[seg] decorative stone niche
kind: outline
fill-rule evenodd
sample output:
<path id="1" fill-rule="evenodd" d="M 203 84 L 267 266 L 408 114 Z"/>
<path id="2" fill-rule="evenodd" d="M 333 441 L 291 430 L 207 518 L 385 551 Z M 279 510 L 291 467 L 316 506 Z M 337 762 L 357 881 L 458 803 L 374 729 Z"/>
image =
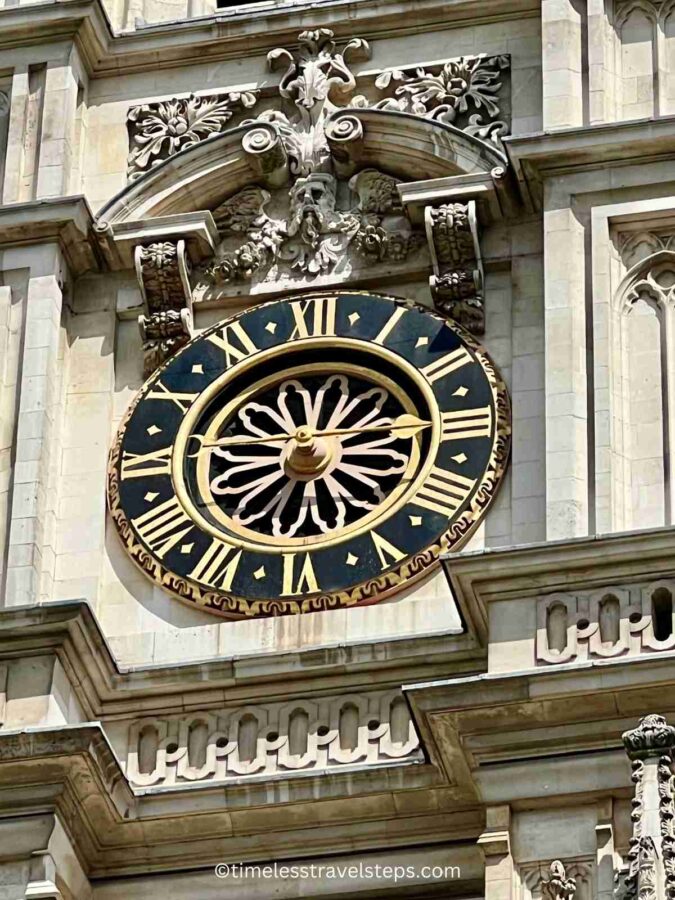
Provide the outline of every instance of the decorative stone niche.
<path id="1" fill-rule="evenodd" d="M 158 719 L 140 719 L 129 726 L 126 774 L 135 785 L 174 785 L 196 781 L 225 782 L 245 776 L 265 776 L 284 773 L 333 770 L 341 767 L 423 762 L 424 757 L 404 697 L 397 691 L 330 697 L 315 701 L 304 700 Z"/>
<path id="2" fill-rule="evenodd" d="M 558 664 L 568 662 L 581 662 L 591 658 L 610 658 L 624 655 L 632 656 L 675 648 L 675 581 L 665 580 L 640 585 L 612 586 L 598 591 L 575 594 L 558 593 L 541 598 L 537 605 L 536 659 L 538 664 Z"/>
<path id="3" fill-rule="evenodd" d="M 594 889 L 595 873 L 595 864 L 593 858 L 580 858 L 571 860 L 531 863 L 516 867 L 518 888 L 516 894 L 518 900 L 574 900 L 592 900 L 597 896 Z"/>

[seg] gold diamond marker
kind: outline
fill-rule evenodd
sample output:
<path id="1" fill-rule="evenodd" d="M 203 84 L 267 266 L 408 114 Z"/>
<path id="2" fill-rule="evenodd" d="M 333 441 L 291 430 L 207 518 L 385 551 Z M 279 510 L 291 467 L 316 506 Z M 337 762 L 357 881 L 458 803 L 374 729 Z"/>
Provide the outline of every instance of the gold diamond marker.
<path id="1" fill-rule="evenodd" d="M 409 517 L 410 523 L 412 527 L 417 527 L 421 525 L 422 523 L 422 517 L 420 516 L 416 516 L 410 515 Z"/>
<path id="2" fill-rule="evenodd" d="M 147 433 L 152 436 L 156 434 L 161 433 L 161 429 L 157 426 L 153 424 L 154 425 L 152 425 L 146 429 Z"/>
<path id="3" fill-rule="evenodd" d="M 159 496 L 159 492 L 147 492 L 144 496 L 144 500 L 148 501 L 146 502 L 151 502 Z"/>
<path id="4" fill-rule="evenodd" d="M 203 374 L 203 364 L 199 363 L 192 366 L 192 370 L 191 370 L 193 374 Z"/>
<path id="5" fill-rule="evenodd" d="M 265 327 L 265 328 L 269 333 L 274 334 L 276 330 L 277 326 L 277 322 L 269 321 Z"/>
<path id="6" fill-rule="evenodd" d="M 417 348 L 423 346 L 428 345 L 430 339 L 426 336 L 420 336 L 415 344 L 415 348 Z"/>
<path id="7" fill-rule="evenodd" d="M 457 462 L 455 463 L 461 464 L 467 461 L 468 458 L 463 452 L 451 457 L 453 461 Z"/>
<path id="8" fill-rule="evenodd" d="M 183 544 L 180 549 L 180 552 L 185 555 L 191 553 L 192 550 L 194 546 L 194 542 L 189 544 Z"/>
<path id="9" fill-rule="evenodd" d="M 346 564 L 352 566 L 356 565 L 357 561 L 358 563 L 359 558 L 351 553 L 349 553 L 346 559 Z"/>
<path id="10" fill-rule="evenodd" d="M 360 319 L 360 314 L 359 316 L 358 312 L 354 312 L 350 314 L 349 313 L 348 319 L 350 323 L 351 327 L 352 326 Z"/>
<path id="11" fill-rule="evenodd" d="M 456 396 L 463 397 L 468 393 L 468 389 L 464 386 L 460 386 L 453 392 L 453 396 Z"/>
<path id="12" fill-rule="evenodd" d="M 266 574 L 264 566 L 260 566 L 253 574 L 256 580 L 260 580 L 264 578 Z"/>

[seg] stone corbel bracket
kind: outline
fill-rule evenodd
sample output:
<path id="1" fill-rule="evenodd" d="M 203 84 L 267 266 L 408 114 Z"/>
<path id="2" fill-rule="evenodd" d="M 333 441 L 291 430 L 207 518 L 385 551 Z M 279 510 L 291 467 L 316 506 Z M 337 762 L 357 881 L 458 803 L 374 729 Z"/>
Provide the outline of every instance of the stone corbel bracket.
<path id="1" fill-rule="evenodd" d="M 218 241 L 218 232 L 211 212 L 203 210 L 114 223 L 99 219 L 95 228 L 98 244 L 110 270 L 117 271 L 135 268 L 143 304 L 143 313 L 138 318 L 143 343 L 145 376 L 149 375 L 192 336 L 192 290 L 190 282 L 191 267 L 211 257 Z M 137 310 L 137 305 L 128 312 Z"/>
<path id="2" fill-rule="evenodd" d="M 483 270 L 479 240 L 475 201 L 471 200 L 466 203 L 449 203 L 426 207 L 424 218 L 425 227 L 433 269 L 429 282 L 434 303 L 440 312 L 456 321 L 474 334 L 482 334 L 485 329 L 485 319 L 483 299 Z"/>
<path id="3" fill-rule="evenodd" d="M 138 321 L 143 342 L 144 374 L 148 376 L 177 350 L 189 341 L 193 333 L 192 306 L 192 293 L 189 276 L 189 261 L 186 256 L 186 245 L 184 240 L 166 241 L 137 246 L 135 250 L 135 266 L 144 304 L 144 314 L 139 316 Z"/>

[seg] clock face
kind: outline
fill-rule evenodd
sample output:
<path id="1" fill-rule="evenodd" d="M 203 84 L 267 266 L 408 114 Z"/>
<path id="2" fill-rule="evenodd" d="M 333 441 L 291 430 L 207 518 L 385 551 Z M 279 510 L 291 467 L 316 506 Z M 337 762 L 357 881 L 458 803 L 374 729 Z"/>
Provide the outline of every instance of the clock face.
<path id="1" fill-rule="evenodd" d="M 444 552 L 459 546 L 475 528 L 492 500 L 505 469 L 509 446 L 509 408 L 506 390 L 484 350 L 459 327 L 423 307 L 368 293 L 346 292 L 271 302 L 220 323 L 191 341 L 147 381 L 128 412 L 111 452 L 108 492 L 110 510 L 120 536 L 134 561 L 167 591 L 206 610 L 229 616 L 266 616 L 372 603 L 427 572 Z"/>

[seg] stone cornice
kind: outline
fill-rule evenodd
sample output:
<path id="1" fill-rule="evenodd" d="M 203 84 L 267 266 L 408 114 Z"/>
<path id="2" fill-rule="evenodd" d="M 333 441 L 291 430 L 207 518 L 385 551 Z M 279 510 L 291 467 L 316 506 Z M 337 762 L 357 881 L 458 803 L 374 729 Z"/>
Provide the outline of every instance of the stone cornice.
<path id="1" fill-rule="evenodd" d="M 292 778 L 293 788 L 285 788 L 284 796 L 293 797 L 293 802 L 270 802 L 270 785 L 217 786 L 178 791 L 131 790 L 99 723 L 0 733 L 0 813 L 16 814 L 36 808 L 57 810 L 90 877 L 211 865 L 216 862 L 283 858 L 411 844 L 431 844 L 456 839 L 476 839 L 482 819 L 481 811 L 460 800 L 457 790 L 439 785 L 437 775 L 427 766 L 407 766 L 321 778 Z M 195 826 L 185 827 L 186 817 L 194 815 Z M 321 810 L 328 802 L 331 814 Z"/>
<path id="2" fill-rule="evenodd" d="M 548 542 L 520 547 L 450 554 L 443 559 L 443 564 L 455 598 L 469 626 L 484 642 L 487 638 L 488 603 L 516 596 L 536 597 L 541 593 L 598 587 L 634 577 L 646 580 L 675 573 L 675 528 L 666 528 L 588 537 L 567 541 Z"/>
<path id="3" fill-rule="evenodd" d="M 393 641 L 329 646 L 276 654 L 262 654 L 170 665 L 124 668 L 118 665 L 86 601 L 59 601 L 37 606 L 0 609 L 0 661 L 21 654 L 54 652 L 59 658 L 88 719 L 161 714 L 216 708 L 226 705 L 276 701 L 297 697 L 307 697 L 331 690 L 349 691 L 372 685 L 372 672 L 377 671 L 378 688 L 397 687 L 405 680 L 434 676 L 447 671 L 450 657 L 454 672 L 474 671 L 482 666 L 483 653 L 469 634 L 437 634 Z"/>
<path id="4" fill-rule="evenodd" d="M 453 27 L 500 21 L 518 16 L 539 16 L 539 4 L 529 0 L 491 0 L 487 3 L 476 0 L 420 0 L 414 17 L 405 14 L 408 7 L 400 0 L 390 0 L 384 5 L 376 0 L 326 0 L 319 5 L 303 0 L 281 5 L 271 3 L 218 11 L 216 15 L 145 26 L 134 31 L 115 35 L 99 0 L 56 0 L 38 5 L 15 6 L 0 10 L 0 50 L 70 37 L 76 42 L 90 74 L 101 77 L 240 57 L 242 53 L 262 55 L 282 42 L 295 42 L 299 29 L 305 27 L 310 9 L 313 27 L 330 26 L 338 38 L 352 36 L 356 24 L 372 39 L 406 34 L 425 33 L 435 26 Z"/>
<path id="5" fill-rule="evenodd" d="M 58 243 L 73 275 L 77 276 L 85 272 L 99 267 L 98 248 L 92 232 L 93 217 L 87 201 L 81 196 L 41 200 L 0 206 L 0 248 L 5 249 L 10 247 L 53 242 Z"/>
<path id="6" fill-rule="evenodd" d="M 538 668 L 516 673 L 465 677 L 402 686 L 414 713 L 416 726 L 431 759 L 447 773 L 462 773 L 485 803 L 550 803 L 552 794 L 562 796 L 562 784 L 569 794 L 591 795 L 609 790 L 629 797 L 628 767 L 622 745 L 622 734 L 635 725 L 656 694 L 662 701 L 663 713 L 672 719 L 675 682 L 672 651 L 661 655 L 562 665 L 554 670 Z"/>
<path id="7" fill-rule="evenodd" d="M 540 208 L 543 194 L 543 179 L 578 171 L 654 162 L 664 159 L 672 159 L 675 142 L 675 115 L 662 117 L 596 125 L 534 134 L 505 137 L 504 142 L 508 155 L 520 184 L 524 200 L 530 208 Z"/>

